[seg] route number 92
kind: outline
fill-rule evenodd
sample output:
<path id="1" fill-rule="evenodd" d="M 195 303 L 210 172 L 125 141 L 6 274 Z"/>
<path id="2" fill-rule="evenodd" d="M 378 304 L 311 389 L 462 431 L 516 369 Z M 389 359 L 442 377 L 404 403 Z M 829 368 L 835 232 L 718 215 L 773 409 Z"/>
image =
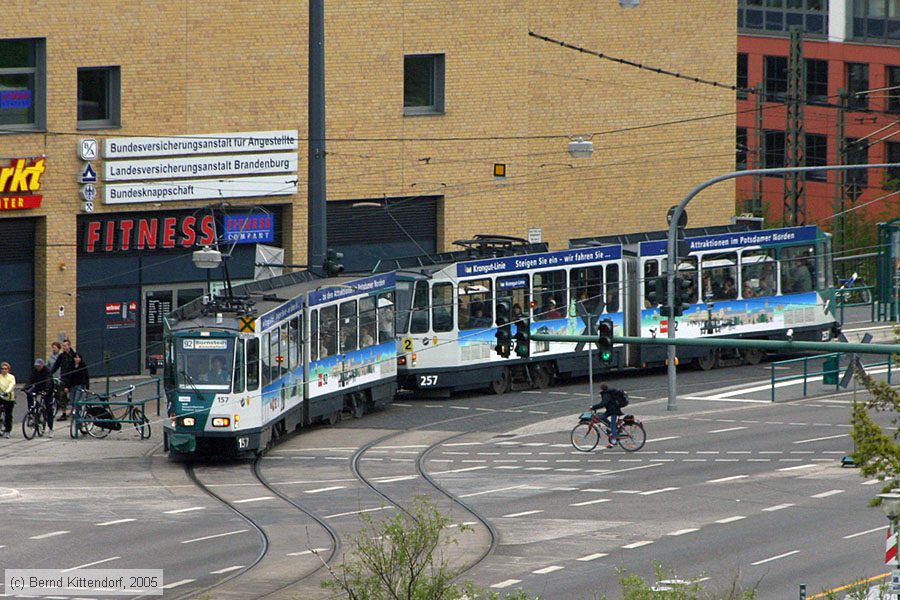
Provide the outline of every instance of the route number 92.
<path id="1" fill-rule="evenodd" d="M 438 381 L 438 375 L 420 375 L 419 378 L 419 387 L 431 387 L 437 385 Z"/>

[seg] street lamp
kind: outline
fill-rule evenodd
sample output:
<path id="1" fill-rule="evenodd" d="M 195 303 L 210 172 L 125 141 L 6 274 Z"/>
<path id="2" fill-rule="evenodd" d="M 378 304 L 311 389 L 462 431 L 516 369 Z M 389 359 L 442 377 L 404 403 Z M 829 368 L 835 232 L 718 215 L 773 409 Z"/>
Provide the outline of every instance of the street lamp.
<path id="1" fill-rule="evenodd" d="M 577 158 L 583 158 L 590 157 L 593 152 L 593 142 L 583 136 L 578 136 L 568 143 L 568 151 L 571 156 Z"/>
<path id="2" fill-rule="evenodd" d="M 193 252 L 192 259 L 195 266 L 202 269 L 213 269 L 219 267 L 222 262 L 222 256 L 220 251 L 212 249 L 208 246 L 205 246 L 200 250 Z"/>

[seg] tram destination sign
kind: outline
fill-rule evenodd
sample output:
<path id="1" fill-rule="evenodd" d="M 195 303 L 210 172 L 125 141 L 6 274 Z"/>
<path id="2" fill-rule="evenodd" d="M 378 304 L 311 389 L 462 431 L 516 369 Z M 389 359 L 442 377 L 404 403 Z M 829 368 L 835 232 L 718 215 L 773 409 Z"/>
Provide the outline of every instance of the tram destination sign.
<path id="1" fill-rule="evenodd" d="M 617 260 L 621 258 L 621 245 L 612 245 L 601 247 L 576 249 L 556 252 L 486 259 L 461 263 L 457 264 L 457 277 L 464 277 L 556 267 L 563 267 L 592 262 Z"/>
<path id="2" fill-rule="evenodd" d="M 740 232 L 687 238 L 686 242 L 691 252 L 697 252 L 753 246 L 771 246 L 807 242 L 815 242 L 820 234 L 817 226 L 812 225 L 801 227 Z M 667 239 L 640 242 L 640 256 L 646 256 L 666 255 L 667 251 Z"/>
<path id="3" fill-rule="evenodd" d="M 309 306 L 315 306 L 333 300 L 355 295 L 376 293 L 394 287 L 396 280 L 395 274 L 391 272 L 351 281 L 340 282 L 336 287 L 326 287 L 320 290 L 316 290 L 309 293 Z"/>

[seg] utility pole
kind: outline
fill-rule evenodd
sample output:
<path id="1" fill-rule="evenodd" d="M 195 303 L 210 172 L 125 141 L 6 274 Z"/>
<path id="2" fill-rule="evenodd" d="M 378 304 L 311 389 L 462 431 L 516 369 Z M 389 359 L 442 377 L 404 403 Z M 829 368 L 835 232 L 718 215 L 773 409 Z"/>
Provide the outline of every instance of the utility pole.
<path id="1" fill-rule="evenodd" d="M 324 0 L 310 0 L 309 5 L 308 94 L 308 239 L 307 264 L 320 269 L 325 264 L 327 244 L 326 191 L 326 142 L 325 104 L 324 15 Z"/>
<path id="2" fill-rule="evenodd" d="M 803 28 L 793 26 L 790 31 L 790 50 L 788 62 L 788 95 L 786 105 L 786 167 L 792 168 L 805 166 L 804 108 L 806 100 L 806 70 L 803 55 Z M 806 223 L 805 173 L 794 171 L 786 174 L 784 178 L 783 215 L 783 224 L 790 226 L 802 226 Z"/>
<path id="3" fill-rule="evenodd" d="M 755 146 L 753 152 L 753 168 L 757 170 L 765 168 L 763 150 L 764 145 L 763 114 L 764 93 L 762 83 L 758 83 L 755 89 Z M 762 175 L 757 175 L 752 178 L 753 184 L 750 212 L 755 216 L 762 216 Z"/>
<path id="4" fill-rule="evenodd" d="M 846 202 L 846 173 L 838 170 L 835 174 L 834 203 L 833 241 L 833 252 L 837 255 L 843 252 L 845 244 L 845 224 L 844 213 Z M 846 128 L 845 121 L 848 104 L 848 97 L 845 89 L 838 89 L 838 106 L 836 110 L 835 155 L 835 165 L 845 165 L 847 161 Z"/>

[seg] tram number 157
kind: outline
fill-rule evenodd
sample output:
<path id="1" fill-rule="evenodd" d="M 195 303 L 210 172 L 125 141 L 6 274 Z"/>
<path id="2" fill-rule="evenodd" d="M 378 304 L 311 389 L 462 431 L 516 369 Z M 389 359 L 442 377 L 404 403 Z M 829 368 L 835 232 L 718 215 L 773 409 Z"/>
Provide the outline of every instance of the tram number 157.
<path id="1" fill-rule="evenodd" d="M 249 447 L 249 438 L 245 436 L 237 438 L 237 444 L 239 449 L 245 449 Z"/>
<path id="2" fill-rule="evenodd" d="M 438 375 L 422 375 L 418 378 L 420 379 L 419 383 L 420 387 L 429 387 L 437 385 L 438 381 Z"/>

